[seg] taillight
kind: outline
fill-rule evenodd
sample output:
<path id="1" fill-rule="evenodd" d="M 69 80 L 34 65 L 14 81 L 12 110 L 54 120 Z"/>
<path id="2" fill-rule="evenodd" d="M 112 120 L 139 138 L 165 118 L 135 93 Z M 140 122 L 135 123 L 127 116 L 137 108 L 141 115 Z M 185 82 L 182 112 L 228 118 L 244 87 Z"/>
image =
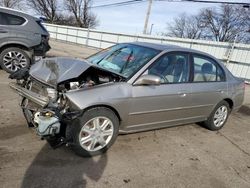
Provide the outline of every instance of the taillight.
<path id="1" fill-rule="evenodd" d="M 41 29 L 47 32 L 49 32 L 47 30 L 42 23 L 41 19 L 40 21 L 36 21 L 38 25 L 39 25 Z"/>

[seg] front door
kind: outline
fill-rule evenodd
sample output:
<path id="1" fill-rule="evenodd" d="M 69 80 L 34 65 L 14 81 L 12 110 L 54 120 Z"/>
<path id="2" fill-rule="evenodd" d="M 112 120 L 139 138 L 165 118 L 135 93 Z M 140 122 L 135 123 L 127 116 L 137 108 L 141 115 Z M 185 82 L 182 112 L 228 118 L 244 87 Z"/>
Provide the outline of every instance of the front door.
<path id="1" fill-rule="evenodd" d="M 189 72 L 190 68 L 189 61 L 189 54 L 181 52 L 172 52 L 166 54 L 162 56 L 155 62 L 148 69 L 144 74 L 150 74 L 158 76 L 161 78 L 161 85 L 156 85 L 134 86 L 133 85 L 132 92 L 131 106 L 130 110 L 128 124 L 128 131 L 139 130 L 147 130 L 151 129 L 164 127 L 181 124 L 187 122 L 192 122 L 193 116 L 190 112 L 191 102 L 191 83 L 189 83 Z"/>

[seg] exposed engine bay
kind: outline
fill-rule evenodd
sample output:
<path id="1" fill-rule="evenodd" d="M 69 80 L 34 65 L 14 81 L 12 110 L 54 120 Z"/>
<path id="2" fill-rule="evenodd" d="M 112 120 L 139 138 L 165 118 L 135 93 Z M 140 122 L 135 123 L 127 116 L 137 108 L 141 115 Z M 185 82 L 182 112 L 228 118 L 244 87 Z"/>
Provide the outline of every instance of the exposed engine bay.
<path id="1" fill-rule="evenodd" d="M 26 69 L 22 69 L 10 75 L 10 79 L 16 79 L 18 83 L 11 83 L 10 87 L 18 92 L 23 98 L 21 104 L 22 109 L 29 126 L 35 128 L 37 135 L 41 136 L 42 139 L 48 140 L 52 147 L 57 147 L 66 143 L 70 144 L 70 138 L 67 138 L 67 126 L 68 122 L 72 121 L 82 113 L 81 111 L 68 101 L 65 95 L 68 92 L 80 90 L 89 89 L 99 85 L 123 81 L 123 77 L 114 73 L 104 70 L 94 66 L 90 66 L 79 61 L 74 60 L 76 64 L 75 68 L 81 69 L 79 63 L 85 66 L 82 73 L 78 75 L 69 76 L 64 73 L 65 80 L 61 78 L 57 71 L 61 67 L 65 68 L 64 63 L 64 59 L 57 59 L 59 58 L 49 60 L 49 64 L 46 62 L 35 64 L 30 71 Z M 40 73 L 42 67 L 50 65 L 50 72 Z M 58 69 L 51 68 L 51 64 Z M 35 71 L 38 76 L 33 76 Z M 64 70 L 70 72 L 70 70 Z"/>
<path id="2" fill-rule="evenodd" d="M 60 122 L 59 118 L 55 116 L 52 116 L 48 113 L 50 112 L 41 113 L 43 112 L 36 112 L 34 115 L 34 121 L 37 125 L 37 133 L 39 136 L 43 136 L 59 134 L 60 132 Z"/>
<path id="3" fill-rule="evenodd" d="M 123 80 L 123 78 L 117 75 L 113 74 L 109 72 L 104 71 L 100 69 L 97 69 L 93 67 L 90 67 L 89 69 L 77 78 L 71 79 L 63 82 L 58 85 L 58 90 L 60 91 L 67 90 L 71 90 L 83 88 L 87 88 L 102 84 L 113 82 L 118 82 Z"/>

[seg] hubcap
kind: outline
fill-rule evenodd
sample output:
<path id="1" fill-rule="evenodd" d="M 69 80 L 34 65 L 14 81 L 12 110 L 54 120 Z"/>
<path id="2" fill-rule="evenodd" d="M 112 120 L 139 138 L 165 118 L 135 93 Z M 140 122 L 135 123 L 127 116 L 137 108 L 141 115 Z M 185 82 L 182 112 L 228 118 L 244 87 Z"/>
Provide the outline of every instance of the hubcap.
<path id="1" fill-rule="evenodd" d="M 20 69 L 21 68 L 23 68 L 27 66 L 27 60 L 25 56 L 21 53 L 16 51 L 11 51 L 7 53 L 6 53 L 3 58 L 3 65 L 9 70 L 13 72 L 14 72 Z"/>
<path id="2" fill-rule="evenodd" d="M 83 148 L 88 151 L 96 151 L 101 149 L 105 147 L 110 141 L 113 135 L 114 129 L 113 123 L 112 122 L 109 118 L 105 117 L 95 117 L 87 122 L 82 128 L 79 134 L 79 142 L 82 148 Z"/>
<path id="3" fill-rule="evenodd" d="M 217 128 L 218 127 L 222 126 L 225 122 L 227 118 L 228 114 L 228 110 L 226 106 L 222 106 L 218 108 L 214 115 L 214 124 Z"/>

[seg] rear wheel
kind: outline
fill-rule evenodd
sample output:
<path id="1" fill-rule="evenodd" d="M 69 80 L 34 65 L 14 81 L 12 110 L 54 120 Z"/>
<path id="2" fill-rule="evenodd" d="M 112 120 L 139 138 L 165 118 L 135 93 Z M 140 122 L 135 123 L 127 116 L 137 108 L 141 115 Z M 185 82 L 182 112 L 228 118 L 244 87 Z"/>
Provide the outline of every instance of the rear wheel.
<path id="1" fill-rule="evenodd" d="M 13 73 L 22 68 L 29 68 L 30 64 L 30 59 L 26 52 L 23 50 L 19 48 L 12 47 L 4 50 L 0 53 L 0 65 L 2 69 L 9 73 Z"/>
<path id="2" fill-rule="evenodd" d="M 119 120 L 116 115 L 113 111 L 107 108 L 103 107 L 96 107 L 98 108 L 93 108 L 86 111 L 82 116 L 74 121 L 72 125 L 68 125 L 66 130 L 67 140 L 71 137 L 73 143 L 72 148 L 75 153 L 81 156 L 86 157 L 98 155 L 107 151 L 109 147 L 113 144 L 116 139 L 118 135 L 119 127 Z"/>
<path id="3" fill-rule="evenodd" d="M 210 115 L 208 119 L 202 123 L 207 129 L 214 131 L 221 129 L 225 124 L 226 123 L 231 110 L 228 103 L 225 101 L 221 101 L 221 102 L 217 104 L 217 105 L 213 111 Z"/>

